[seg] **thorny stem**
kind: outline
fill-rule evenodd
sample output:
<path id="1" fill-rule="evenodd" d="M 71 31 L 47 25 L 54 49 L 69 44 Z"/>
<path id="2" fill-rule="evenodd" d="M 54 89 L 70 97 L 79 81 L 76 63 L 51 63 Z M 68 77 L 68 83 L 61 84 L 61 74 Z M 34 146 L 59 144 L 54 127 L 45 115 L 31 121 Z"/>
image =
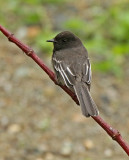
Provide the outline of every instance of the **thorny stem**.
<path id="1" fill-rule="evenodd" d="M 57 85 L 58 85 L 68 94 L 69 94 L 76 103 L 79 104 L 79 103 L 75 94 L 71 91 L 65 86 L 62 86 L 57 83 L 54 73 L 50 70 L 36 54 L 31 48 L 24 44 L 16 38 L 13 34 L 8 31 L 3 27 L 0 24 L 0 31 L 7 37 L 9 41 L 14 43 L 24 52 L 25 52 L 26 55 L 30 57 L 45 71 L 53 82 Z M 95 116 L 97 117 L 92 117 L 107 133 L 108 135 L 120 145 L 127 154 L 129 157 L 129 145 L 127 143 L 122 137 L 120 133 L 120 132 L 115 129 L 114 129 L 99 116 Z"/>

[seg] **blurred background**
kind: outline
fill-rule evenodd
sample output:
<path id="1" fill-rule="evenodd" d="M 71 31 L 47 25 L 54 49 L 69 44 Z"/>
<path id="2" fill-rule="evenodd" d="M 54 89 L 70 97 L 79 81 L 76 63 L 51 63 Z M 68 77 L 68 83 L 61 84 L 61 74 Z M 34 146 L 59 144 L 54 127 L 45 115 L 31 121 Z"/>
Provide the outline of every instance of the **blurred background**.
<path id="1" fill-rule="evenodd" d="M 95 160 L 127 160 L 127 156 L 117 143 L 113 141 L 97 123 L 91 118 L 86 119 L 81 114 L 80 108 L 73 102 L 69 96 L 51 81 L 45 73 L 41 70 L 39 66 L 23 53 L 18 47 L 11 43 L 0 33 L 0 122 L 0 160 Z M 45 41 L 52 38 L 61 31 L 69 30 L 76 34 L 83 42 L 88 51 L 92 66 L 92 86 L 91 91 L 95 101 L 100 111 L 100 115 L 112 126 L 119 130 L 126 141 L 129 142 L 129 100 L 128 96 L 129 90 L 129 27 L 129 0 L 79 0 L 16 0 L 1 1 L 0 10 L 0 23 L 14 34 L 19 39 L 24 43 L 32 47 L 42 60 L 51 68 L 52 44 Z"/>

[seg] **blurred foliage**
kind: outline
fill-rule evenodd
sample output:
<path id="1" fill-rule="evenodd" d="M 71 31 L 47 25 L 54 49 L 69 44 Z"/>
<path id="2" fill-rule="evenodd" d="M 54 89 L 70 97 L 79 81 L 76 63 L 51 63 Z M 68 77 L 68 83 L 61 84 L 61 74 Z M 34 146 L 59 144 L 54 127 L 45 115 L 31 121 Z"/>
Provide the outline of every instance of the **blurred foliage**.
<path id="1" fill-rule="evenodd" d="M 120 0 L 118 1 L 115 0 L 111 1 L 98 1 L 96 0 L 93 2 L 87 0 L 83 0 L 79 2 L 76 0 L 39 0 L 7 0 L 1 2 L 0 11 L 1 9 L 0 19 L 1 23 L 8 28 L 15 31 L 17 29 L 21 27 L 26 26 L 28 33 L 30 33 L 29 30 L 33 25 L 36 31 L 38 25 L 39 30 L 36 34 L 28 35 L 27 39 L 30 39 L 30 43 L 35 45 L 40 51 L 48 54 L 52 52 L 52 46 L 45 41 L 52 38 L 59 32 L 63 30 L 69 30 L 73 32 L 79 36 L 83 40 L 84 44 L 90 53 L 94 62 L 93 69 L 104 72 L 105 73 L 109 72 L 117 76 L 122 76 L 124 72 L 123 71 L 123 66 L 126 60 L 129 55 L 129 38 L 128 34 L 129 28 L 129 2 Z"/>

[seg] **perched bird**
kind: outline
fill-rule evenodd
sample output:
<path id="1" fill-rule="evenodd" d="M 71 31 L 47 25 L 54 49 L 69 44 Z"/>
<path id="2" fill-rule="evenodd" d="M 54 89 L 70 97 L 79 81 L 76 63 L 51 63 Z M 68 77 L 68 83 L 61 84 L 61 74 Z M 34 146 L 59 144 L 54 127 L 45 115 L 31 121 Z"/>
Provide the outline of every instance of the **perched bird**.
<path id="1" fill-rule="evenodd" d="M 66 31 L 59 33 L 54 39 L 48 40 L 46 41 L 49 42 L 53 42 L 54 47 L 53 51 L 52 60 L 53 67 L 57 78 L 58 83 L 62 85 L 65 85 L 75 93 L 79 101 L 83 115 L 87 117 L 92 116 L 97 116 L 99 113 L 97 107 L 90 94 L 91 76 L 91 66 L 90 61 L 88 57 L 88 53 L 86 49 L 83 45 L 80 39 L 72 33 L 68 31 Z"/>

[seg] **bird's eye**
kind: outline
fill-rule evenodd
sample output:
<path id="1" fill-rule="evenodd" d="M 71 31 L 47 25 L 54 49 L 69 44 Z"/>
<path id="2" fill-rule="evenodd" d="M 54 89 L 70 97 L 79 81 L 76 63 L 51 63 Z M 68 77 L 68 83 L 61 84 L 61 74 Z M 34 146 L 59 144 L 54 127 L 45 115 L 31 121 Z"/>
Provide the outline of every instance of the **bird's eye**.
<path id="1" fill-rule="evenodd" d="M 63 42 L 66 42 L 67 40 L 68 39 L 63 39 Z"/>

